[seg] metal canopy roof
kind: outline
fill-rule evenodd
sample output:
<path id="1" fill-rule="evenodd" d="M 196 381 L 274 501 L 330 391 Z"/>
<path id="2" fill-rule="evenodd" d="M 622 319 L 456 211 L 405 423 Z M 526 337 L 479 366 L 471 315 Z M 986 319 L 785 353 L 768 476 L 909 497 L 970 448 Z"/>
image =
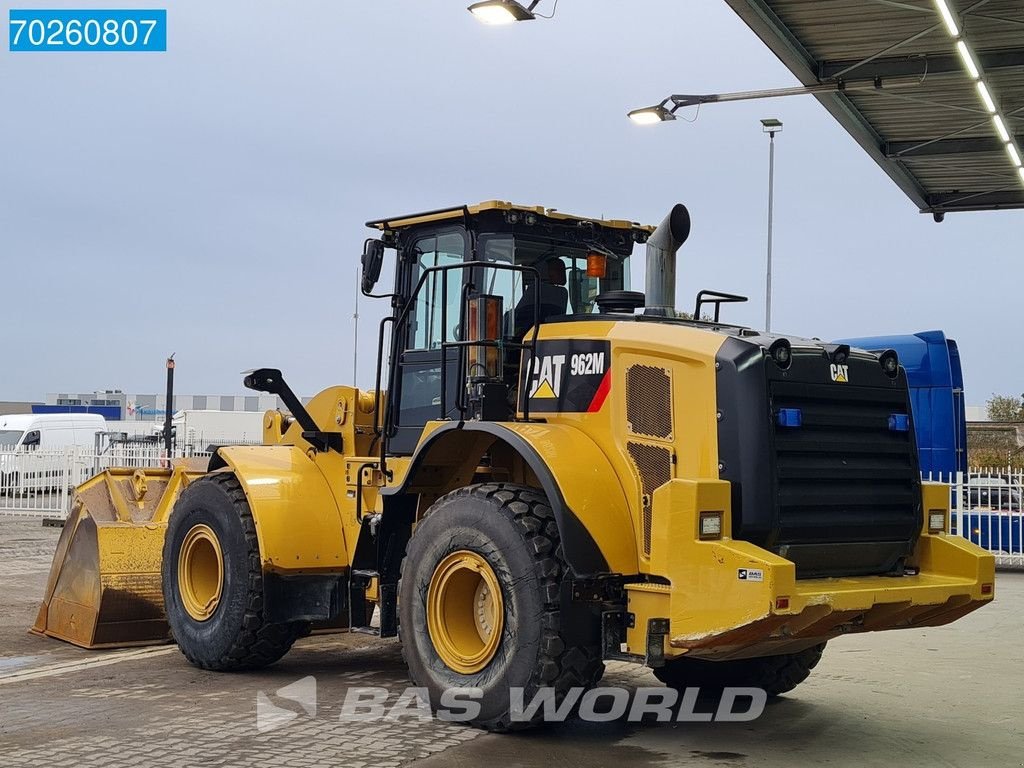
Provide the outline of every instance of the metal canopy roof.
<path id="1" fill-rule="evenodd" d="M 880 88 L 816 94 L 817 98 L 923 212 L 940 215 L 949 211 L 1024 208 L 1024 183 L 979 96 L 975 82 L 958 55 L 955 38 L 948 32 L 933 0 L 725 0 L 805 86 L 852 80 L 880 80 Z M 1020 0 L 946 0 L 962 26 L 962 34 L 1018 148 L 1024 149 L 1024 3 Z M 904 87 L 886 88 L 895 79 Z"/>

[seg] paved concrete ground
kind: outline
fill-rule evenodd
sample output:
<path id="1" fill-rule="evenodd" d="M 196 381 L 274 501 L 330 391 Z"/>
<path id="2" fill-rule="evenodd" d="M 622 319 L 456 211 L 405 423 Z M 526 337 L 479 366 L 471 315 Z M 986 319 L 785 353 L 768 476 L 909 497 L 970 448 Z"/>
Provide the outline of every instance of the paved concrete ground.
<path id="1" fill-rule="evenodd" d="M 37 521 L 0 519 L 0 762 L 4 766 L 261 765 L 290 766 L 496 766 L 775 766 L 1024 766 L 1024 719 L 1021 702 L 1024 675 L 1024 573 L 1000 573 L 995 604 L 947 628 L 844 637 L 832 643 L 810 680 L 750 723 L 564 725 L 511 736 L 488 735 L 467 727 L 431 721 L 340 723 L 337 715 L 350 686 L 384 686 L 397 693 L 408 684 L 396 642 L 340 634 L 303 639 L 280 663 L 260 673 L 218 674 L 196 671 L 170 646 L 128 651 L 90 652 L 28 634 L 59 531 L 41 527 Z M 256 728 L 256 696 L 262 690 L 269 701 L 287 706 L 274 691 L 312 674 L 318 682 L 316 717 L 302 713 L 278 730 L 261 733 Z M 630 665 L 612 664 L 603 684 L 656 685 L 651 674 Z"/>

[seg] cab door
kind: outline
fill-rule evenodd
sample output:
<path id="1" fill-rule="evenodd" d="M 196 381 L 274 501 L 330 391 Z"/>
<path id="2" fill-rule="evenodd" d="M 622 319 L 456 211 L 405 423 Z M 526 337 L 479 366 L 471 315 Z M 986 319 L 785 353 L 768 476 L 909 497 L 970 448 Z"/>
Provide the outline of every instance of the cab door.
<path id="1" fill-rule="evenodd" d="M 442 349 L 442 344 L 459 339 L 463 288 L 470 277 L 467 269 L 454 268 L 427 274 L 400 326 L 395 329 L 393 360 L 397 361 L 392 379 L 394 407 L 388 452 L 400 455 L 410 455 L 418 442 L 425 424 L 431 420 L 460 418 L 456 403 L 462 383 L 458 367 L 459 353 L 457 348 Z M 419 236 L 403 250 L 403 268 L 399 274 L 400 293 L 408 296 L 415 290 L 426 270 L 436 267 L 453 267 L 465 261 L 468 250 L 466 231 L 460 227 L 449 227 Z"/>

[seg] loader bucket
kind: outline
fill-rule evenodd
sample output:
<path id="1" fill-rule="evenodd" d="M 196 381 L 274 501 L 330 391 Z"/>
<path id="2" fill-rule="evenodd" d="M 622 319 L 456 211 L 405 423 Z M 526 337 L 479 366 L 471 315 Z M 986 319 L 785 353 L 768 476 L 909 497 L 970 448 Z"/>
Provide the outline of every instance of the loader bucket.
<path id="1" fill-rule="evenodd" d="M 70 512 L 57 545 L 45 593 L 32 632 L 63 640 L 85 648 L 106 648 L 169 642 L 170 638 L 165 617 L 161 585 L 161 555 L 168 516 L 181 489 L 201 473 L 182 466 L 171 469 L 109 469 L 93 477 L 76 490 Z"/>

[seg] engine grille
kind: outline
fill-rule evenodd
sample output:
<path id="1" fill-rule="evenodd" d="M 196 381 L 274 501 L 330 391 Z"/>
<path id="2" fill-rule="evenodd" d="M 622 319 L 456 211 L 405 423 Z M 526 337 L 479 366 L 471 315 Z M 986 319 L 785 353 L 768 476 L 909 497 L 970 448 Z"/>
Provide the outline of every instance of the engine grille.
<path id="1" fill-rule="evenodd" d="M 775 380 L 770 385 L 776 469 L 775 495 L 779 517 L 775 550 L 797 563 L 798 575 L 819 575 L 837 572 L 883 572 L 895 566 L 900 558 L 908 553 L 920 525 L 920 484 L 912 432 L 890 430 L 889 415 L 907 413 L 906 393 L 902 389 L 813 384 Z M 794 428 L 777 426 L 775 416 L 783 407 L 801 410 L 802 426 Z M 871 544 L 876 555 L 865 561 L 865 542 Z"/>
<path id="2" fill-rule="evenodd" d="M 649 555 L 651 547 L 652 512 L 652 496 L 655 490 L 672 479 L 672 453 L 668 448 L 637 442 L 629 441 L 626 447 L 641 479 L 643 526 L 643 549 L 645 555 Z"/>
<path id="3" fill-rule="evenodd" d="M 630 430 L 633 434 L 671 441 L 673 429 L 672 406 L 672 383 L 669 371 L 659 367 L 636 364 L 627 368 L 625 376 L 627 421 Z"/>

